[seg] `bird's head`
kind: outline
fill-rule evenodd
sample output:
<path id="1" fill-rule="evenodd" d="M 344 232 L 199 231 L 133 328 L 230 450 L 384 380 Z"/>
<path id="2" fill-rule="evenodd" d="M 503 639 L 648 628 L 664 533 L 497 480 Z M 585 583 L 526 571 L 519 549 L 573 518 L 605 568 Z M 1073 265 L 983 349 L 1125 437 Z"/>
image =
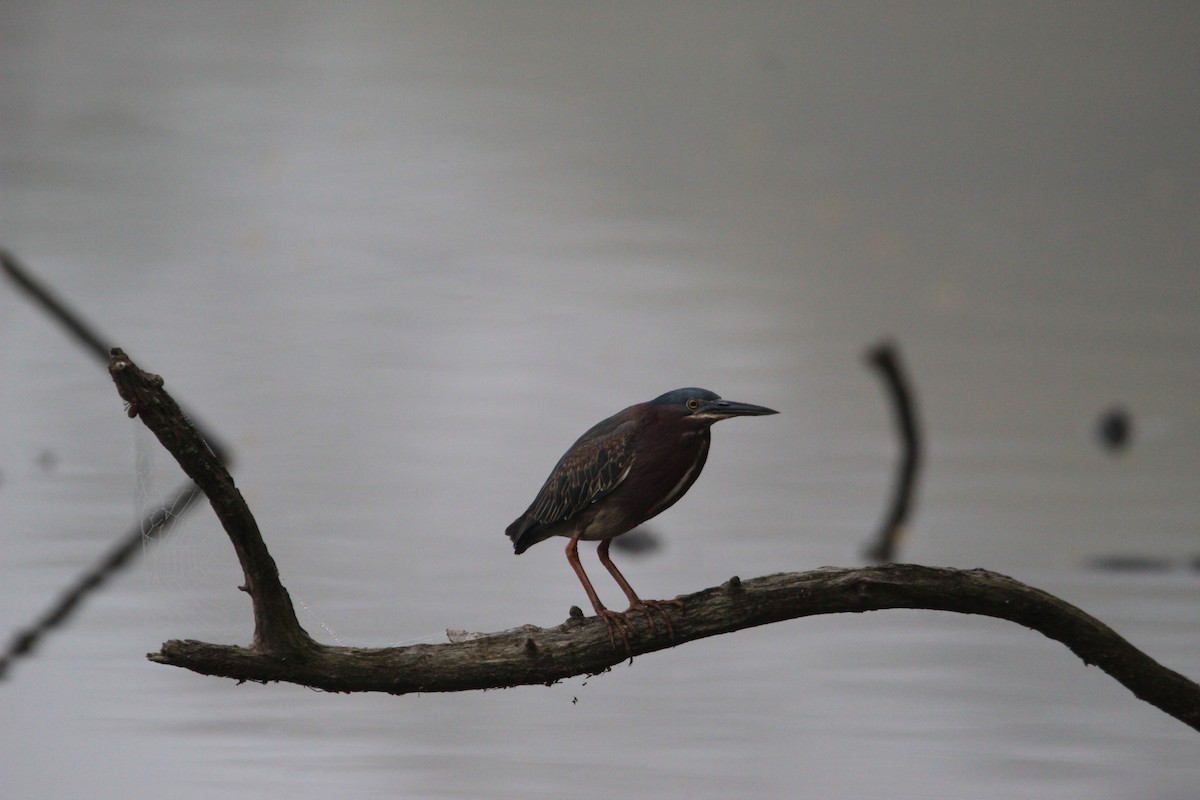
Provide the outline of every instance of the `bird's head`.
<path id="1" fill-rule="evenodd" d="M 755 416 L 775 414 L 779 412 L 766 407 L 722 399 L 719 395 L 709 390 L 698 388 L 683 388 L 668 392 L 650 401 L 648 405 L 665 408 L 678 413 L 681 419 L 690 422 L 710 424 L 720 420 L 740 416 Z"/>

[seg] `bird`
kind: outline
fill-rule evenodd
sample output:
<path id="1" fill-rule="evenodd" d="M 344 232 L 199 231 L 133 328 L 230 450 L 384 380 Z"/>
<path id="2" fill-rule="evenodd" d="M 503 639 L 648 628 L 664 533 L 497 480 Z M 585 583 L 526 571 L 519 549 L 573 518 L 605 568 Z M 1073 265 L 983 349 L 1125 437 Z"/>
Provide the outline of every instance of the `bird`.
<path id="1" fill-rule="evenodd" d="M 642 600 L 608 556 L 611 541 L 670 508 L 690 489 L 705 465 L 711 443 L 711 425 L 726 418 L 777 414 L 774 409 L 728 400 L 702 388 L 680 388 L 626 408 L 591 427 L 561 457 L 529 507 L 505 530 L 517 555 L 553 536 L 567 537 L 566 556 L 599 618 L 603 620 L 614 648 L 618 633 L 629 653 L 630 611 L 643 614 L 651 631 L 655 631 L 653 612 L 660 613 L 671 633 L 669 607 L 683 608 L 680 600 Z M 610 610 L 601 602 L 578 557 L 579 541 L 598 541 L 597 556 L 628 598 L 631 607 L 623 614 Z"/>

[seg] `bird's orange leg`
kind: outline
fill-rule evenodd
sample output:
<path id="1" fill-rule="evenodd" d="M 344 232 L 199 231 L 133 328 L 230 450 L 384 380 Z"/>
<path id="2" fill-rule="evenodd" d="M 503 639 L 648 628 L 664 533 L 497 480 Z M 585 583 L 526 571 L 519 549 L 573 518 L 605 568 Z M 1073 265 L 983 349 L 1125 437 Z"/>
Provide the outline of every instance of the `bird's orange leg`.
<path id="1" fill-rule="evenodd" d="M 611 644 L 616 648 L 614 631 L 621 636 L 627 655 L 631 652 L 628 634 L 630 624 L 624 615 L 607 609 L 600 600 L 585 572 L 579 559 L 578 550 L 579 534 L 572 536 L 566 548 L 566 557 L 586 591 L 596 613 L 606 624 Z"/>
<path id="2" fill-rule="evenodd" d="M 669 636 L 673 636 L 673 628 L 667 608 L 672 607 L 682 609 L 684 605 L 681 600 L 642 600 L 637 594 L 612 561 L 609 555 L 609 549 L 612 539 L 604 539 L 598 547 L 597 553 L 600 560 L 623 590 L 630 602 L 629 611 L 637 611 L 644 615 L 652 632 L 656 633 L 656 629 L 652 611 L 656 611 L 661 614 L 666 624 Z"/>

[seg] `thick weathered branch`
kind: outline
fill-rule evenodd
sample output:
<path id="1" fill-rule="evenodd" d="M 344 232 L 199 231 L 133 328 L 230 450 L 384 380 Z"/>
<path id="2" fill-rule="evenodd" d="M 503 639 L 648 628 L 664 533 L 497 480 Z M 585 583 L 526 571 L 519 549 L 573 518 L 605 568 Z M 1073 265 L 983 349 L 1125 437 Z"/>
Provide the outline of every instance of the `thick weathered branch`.
<path id="1" fill-rule="evenodd" d="M 809 572 L 777 574 L 745 581 L 734 578 L 725 584 L 684 597 L 685 611 L 671 613 L 672 631 L 660 624 L 656 633 L 646 629 L 646 620 L 633 614 L 640 636 L 631 637 L 629 652 L 614 647 L 603 622 L 576 614 L 556 628 L 525 627 L 497 633 L 455 637 L 453 642 L 377 649 L 324 646 L 313 642 L 300 627 L 252 516 L 229 476 L 210 455 L 162 388 L 162 379 L 142 372 L 119 350 L 114 350 L 110 368 L 121 394 L 207 495 L 234 543 L 254 602 L 256 629 L 254 645 L 250 648 L 190 641 L 168 641 L 150 660 L 241 681 L 285 681 L 335 692 L 372 691 L 396 693 L 456 691 L 551 683 L 574 675 L 599 673 L 630 657 L 745 628 L 812 615 L 900 608 L 929 609 L 990 616 L 1016 622 L 1064 644 L 1085 662 L 1102 668 L 1136 695 L 1192 727 L 1200 730 L 1200 685 L 1152 660 L 1102 623 L 1065 601 L 996 573 L 895 564 L 857 569 L 826 568 Z"/>
<path id="2" fill-rule="evenodd" d="M 1100 667 L 1141 699 L 1200 730 L 1200 685 L 1154 661 L 1101 622 L 1063 600 L 999 574 L 983 570 L 965 571 L 909 565 L 888 565 L 855 569 L 827 568 L 801 573 L 784 573 L 742 581 L 736 580 L 682 598 L 686 611 L 673 614 L 673 637 L 661 627 L 653 635 L 638 622 L 642 635 L 631 642 L 631 655 L 639 655 L 750 627 L 812 615 L 900 608 L 929 609 L 988 616 L 1018 623 L 1064 644 L 1086 663 Z M 571 676 L 599 673 L 625 660 L 624 649 L 614 649 L 604 625 L 595 617 L 576 617 L 555 628 L 525 627 L 450 643 L 374 649 L 318 646 L 305 660 L 286 661 L 245 648 L 190 641 L 169 641 L 149 659 L 206 674 L 251 681 L 284 681 L 336 692 L 373 691 L 393 693 L 458 691 L 551 683 Z"/>

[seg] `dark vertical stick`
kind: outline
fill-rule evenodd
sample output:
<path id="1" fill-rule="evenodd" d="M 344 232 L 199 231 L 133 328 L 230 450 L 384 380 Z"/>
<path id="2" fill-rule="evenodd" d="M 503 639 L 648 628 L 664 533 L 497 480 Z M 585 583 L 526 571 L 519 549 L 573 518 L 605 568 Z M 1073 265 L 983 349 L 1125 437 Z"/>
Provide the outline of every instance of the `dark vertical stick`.
<path id="1" fill-rule="evenodd" d="M 913 398 L 897 347 L 892 342 L 883 342 L 867 352 L 867 363 L 880 373 L 893 406 L 893 415 L 901 444 L 901 456 L 898 462 L 891 502 L 875 542 L 869 544 L 865 551 L 866 556 L 876 562 L 883 563 L 893 561 L 899 543 L 906 531 L 914 504 L 915 489 L 922 461 L 923 451 Z"/>

